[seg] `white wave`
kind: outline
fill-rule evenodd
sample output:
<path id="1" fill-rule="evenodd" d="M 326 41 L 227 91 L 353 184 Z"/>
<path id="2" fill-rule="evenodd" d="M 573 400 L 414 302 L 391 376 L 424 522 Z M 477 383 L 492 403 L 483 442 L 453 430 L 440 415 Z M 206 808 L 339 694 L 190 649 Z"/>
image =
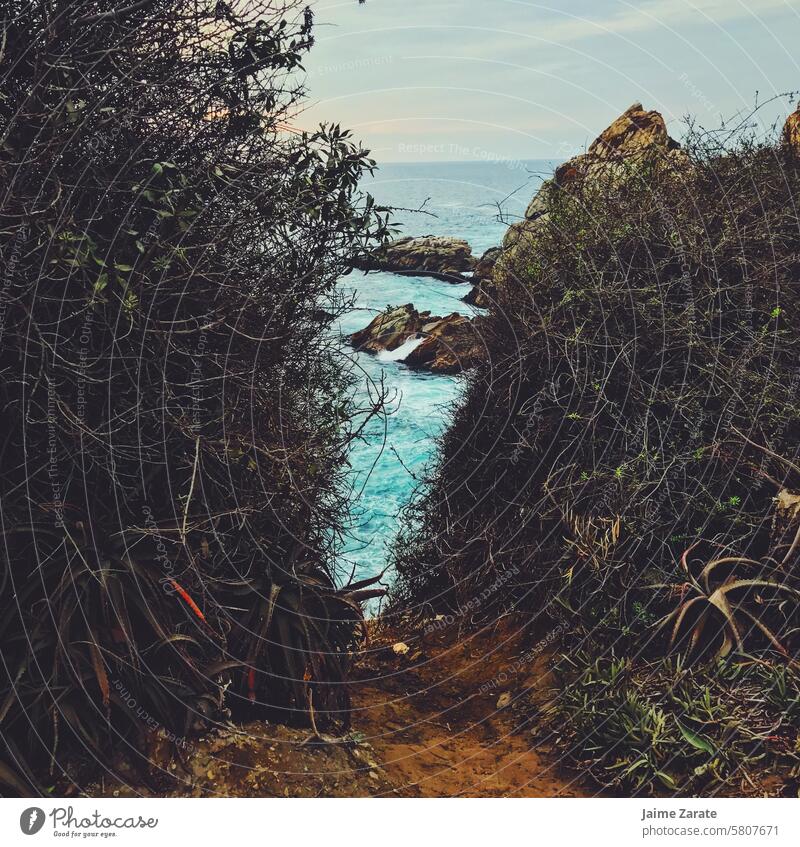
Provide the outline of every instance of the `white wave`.
<path id="1" fill-rule="evenodd" d="M 404 359 L 423 342 L 424 336 L 416 334 L 411 336 L 399 347 L 392 351 L 384 350 L 377 354 L 377 358 L 381 361 L 399 361 Z"/>

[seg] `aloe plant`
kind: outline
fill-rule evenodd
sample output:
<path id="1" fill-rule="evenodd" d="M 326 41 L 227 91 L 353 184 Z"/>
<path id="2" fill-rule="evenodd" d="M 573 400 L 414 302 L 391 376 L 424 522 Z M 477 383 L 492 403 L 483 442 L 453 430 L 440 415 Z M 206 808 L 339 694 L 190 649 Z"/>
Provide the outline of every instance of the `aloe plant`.
<path id="1" fill-rule="evenodd" d="M 787 602 L 797 604 L 800 592 L 785 582 L 780 571 L 771 565 L 741 556 L 726 556 L 713 559 L 703 566 L 698 577 L 694 576 L 689 564 L 689 555 L 697 544 L 687 548 L 679 562 L 687 580 L 679 585 L 658 584 L 655 588 L 670 588 L 680 595 L 679 605 L 656 624 L 658 630 L 671 626 L 669 650 L 687 642 L 686 657 L 696 657 L 712 650 L 715 658 L 724 658 L 735 648 L 741 653 L 746 653 L 750 636 L 757 633 L 765 637 L 772 647 L 791 662 L 797 664 L 783 642 L 769 613 L 774 611 L 777 604 Z M 736 573 L 736 569 L 756 570 L 760 575 L 741 579 Z M 766 570 L 775 578 L 764 578 L 761 574 Z M 720 571 L 726 571 L 726 576 L 719 577 Z"/>

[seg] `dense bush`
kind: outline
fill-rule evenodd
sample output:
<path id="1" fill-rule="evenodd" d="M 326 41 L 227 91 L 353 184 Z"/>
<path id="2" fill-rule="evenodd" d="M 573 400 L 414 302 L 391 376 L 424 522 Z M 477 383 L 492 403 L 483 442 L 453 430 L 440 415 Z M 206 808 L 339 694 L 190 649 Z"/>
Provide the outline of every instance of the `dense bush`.
<path id="1" fill-rule="evenodd" d="M 800 164 L 789 151 L 746 135 L 692 133 L 684 161 L 649 157 L 564 190 L 550 190 L 546 213 L 511 253 L 487 332 L 490 359 L 476 371 L 442 445 L 441 457 L 398 545 L 394 608 L 422 603 L 440 610 L 462 607 L 505 572 L 517 571 L 483 612 L 512 607 L 534 619 L 559 623 L 595 659 L 613 649 L 622 661 L 655 661 L 674 649 L 693 662 L 760 651 L 783 663 L 798 648 L 798 549 L 791 544 L 797 528 L 795 508 L 775 512 L 779 491 L 787 503 L 800 483 L 800 372 L 798 365 L 800 298 Z M 572 680 L 580 679 L 587 667 L 574 669 Z M 567 716 L 578 720 L 572 705 L 565 706 Z"/>
<path id="2" fill-rule="evenodd" d="M 312 15 L 294 3 L 167 0 L 123 5 L 107 0 L 31 3 L 4 4 L 0 110 L 0 235 L 4 266 L 0 320 L 0 502 L 2 513 L 0 724 L 0 781 L 26 791 L 44 761 L 58 777 L 62 749 L 76 741 L 97 757 L 122 734 L 133 739 L 155 726 L 181 737 L 236 704 L 260 703 L 329 721 L 347 719 L 346 668 L 359 634 L 361 586 L 338 587 L 329 554 L 344 520 L 340 476 L 358 412 L 342 404 L 343 371 L 326 339 L 335 316 L 327 298 L 337 277 L 384 227 L 384 218 L 357 189 L 358 177 L 373 164 L 336 125 L 306 134 L 291 123 L 303 89 L 291 77 L 312 42 Z"/>

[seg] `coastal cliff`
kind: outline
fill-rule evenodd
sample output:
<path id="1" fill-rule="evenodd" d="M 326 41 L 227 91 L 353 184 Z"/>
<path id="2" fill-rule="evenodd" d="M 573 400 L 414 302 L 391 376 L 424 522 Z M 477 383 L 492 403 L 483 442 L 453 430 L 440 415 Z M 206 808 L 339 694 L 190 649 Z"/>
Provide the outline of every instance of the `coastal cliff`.
<path id="1" fill-rule="evenodd" d="M 784 505 L 797 499 L 800 417 L 796 400 L 800 254 L 796 205 L 800 190 L 800 110 L 791 113 L 778 137 L 763 139 L 745 125 L 736 133 L 688 133 L 679 146 L 660 114 L 635 104 L 609 125 L 584 153 L 562 164 L 531 200 L 524 220 L 509 229 L 491 274 L 486 357 L 474 368 L 466 396 L 442 440 L 441 457 L 395 548 L 392 609 L 432 607 L 445 617 L 469 607 L 469 627 L 509 611 L 556 634 L 560 655 L 553 662 L 557 693 L 546 711 L 531 703 L 528 717 L 558 734 L 567 759 L 600 786 L 627 794 L 792 793 L 798 766 L 790 701 L 800 695 L 800 576 L 798 514 Z M 773 699 L 777 679 L 788 685 L 786 698 Z M 645 728 L 657 717 L 661 730 L 658 739 Z M 757 760 L 748 744 L 762 738 Z M 474 597 L 492 597 L 476 611 Z M 708 723 L 709 709 L 721 722 Z"/>

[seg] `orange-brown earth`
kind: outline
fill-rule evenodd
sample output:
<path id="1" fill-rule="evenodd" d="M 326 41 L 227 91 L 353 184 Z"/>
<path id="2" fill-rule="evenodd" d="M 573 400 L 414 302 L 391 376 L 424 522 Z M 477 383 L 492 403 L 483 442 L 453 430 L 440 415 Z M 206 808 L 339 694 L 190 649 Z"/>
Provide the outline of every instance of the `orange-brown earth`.
<path id="1" fill-rule="evenodd" d="M 570 774 L 560 769 L 553 754 L 540 748 L 529 719 L 532 704 L 544 704 L 552 695 L 549 667 L 552 657 L 547 636 L 535 640 L 509 617 L 474 633 L 462 634 L 455 627 L 407 638 L 408 653 L 397 656 L 390 645 L 392 633 L 385 633 L 377 639 L 378 648 L 369 660 L 364 660 L 354 694 L 354 723 L 364 732 L 395 791 L 408 796 L 439 797 L 503 797 L 580 796 L 586 793 Z M 524 700 L 524 709 L 514 708 Z"/>
<path id="2" fill-rule="evenodd" d="M 121 760 L 114 764 L 124 779 L 108 774 L 80 790 L 62 781 L 56 793 L 96 796 L 301 796 L 507 797 L 580 796 L 586 793 L 571 774 L 560 769 L 551 751 L 542 749 L 527 722 L 533 704 L 546 702 L 550 696 L 550 640 L 533 638 L 507 618 L 473 634 L 460 634 L 456 625 L 436 631 L 415 630 L 399 642 L 397 632 L 377 627 L 353 682 L 353 730 L 345 738 L 316 737 L 309 731 L 259 721 L 216 731 L 187 745 L 179 756 L 167 743 L 155 741 L 148 752 L 149 767 L 135 769 Z M 525 709 L 516 708 L 524 697 Z"/>

